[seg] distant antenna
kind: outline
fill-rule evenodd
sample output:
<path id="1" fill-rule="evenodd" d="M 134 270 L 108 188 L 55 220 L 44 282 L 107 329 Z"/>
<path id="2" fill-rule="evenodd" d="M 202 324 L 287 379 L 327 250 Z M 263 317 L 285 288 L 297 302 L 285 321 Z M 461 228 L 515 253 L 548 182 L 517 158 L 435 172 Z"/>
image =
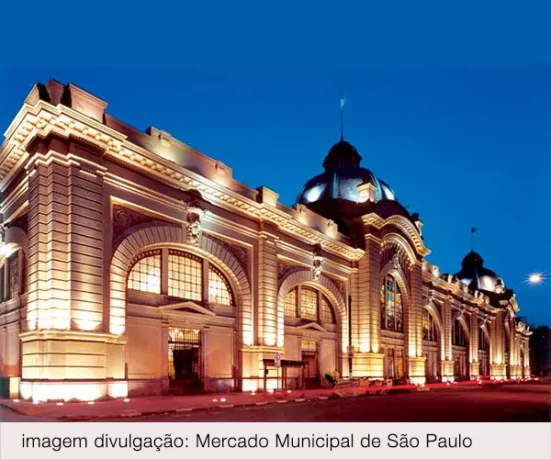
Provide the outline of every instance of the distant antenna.
<path id="1" fill-rule="evenodd" d="M 474 234 L 477 230 L 477 228 L 473 228 L 475 227 L 471 228 L 471 251 L 474 251 Z"/>
<path id="2" fill-rule="evenodd" d="M 343 112 L 345 100 L 344 97 L 344 92 L 341 88 L 340 97 L 340 124 L 341 135 L 340 137 L 342 142 L 344 139 L 344 129 Z"/>

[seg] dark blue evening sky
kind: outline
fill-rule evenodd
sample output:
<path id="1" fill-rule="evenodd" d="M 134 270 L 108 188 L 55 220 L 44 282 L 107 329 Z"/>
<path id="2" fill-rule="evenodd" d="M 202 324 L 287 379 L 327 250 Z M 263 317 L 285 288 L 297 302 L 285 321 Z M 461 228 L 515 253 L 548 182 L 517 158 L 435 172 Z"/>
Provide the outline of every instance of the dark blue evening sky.
<path id="1" fill-rule="evenodd" d="M 280 200 L 291 206 L 305 181 L 321 171 L 322 159 L 339 136 L 339 90 L 346 91 L 345 136 L 363 155 L 363 163 L 392 186 L 401 202 L 423 219 L 425 242 L 432 252 L 428 259 L 446 272 L 456 272 L 470 247 L 470 227 L 478 227 L 474 247 L 516 293 L 522 312 L 530 323 L 550 323 L 551 279 L 539 286 L 528 286 L 524 281 L 531 271 L 551 272 L 550 213 L 551 135 L 551 37 L 547 23 L 550 11 L 543 3 L 522 3 L 522 11 L 504 2 L 457 2 L 377 2 L 387 6 L 374 6 L 367 2 L 297 2 L 205 3 L 172 7 L 157 2 L 146 7 L 119 8 L 114 4 L 99 14 L 100 3 L 82 13 L 73 2 L 69 8 L 60 3 L 32 20 L 45 25 L 41 34 L 21 37 L 20 29 L 8 30 L 30 6 L 10 6 L 0 42 L 14 44 L 5 48 L 0 75 L 0 127 L 6 128 L 33 84 L 51 78 L 74 83 L 108 101 L 110 114 L 142 130 L 153 124 L 233 169 L 234 177 L 253 188 L 264 184 L 280 193 Z"/>

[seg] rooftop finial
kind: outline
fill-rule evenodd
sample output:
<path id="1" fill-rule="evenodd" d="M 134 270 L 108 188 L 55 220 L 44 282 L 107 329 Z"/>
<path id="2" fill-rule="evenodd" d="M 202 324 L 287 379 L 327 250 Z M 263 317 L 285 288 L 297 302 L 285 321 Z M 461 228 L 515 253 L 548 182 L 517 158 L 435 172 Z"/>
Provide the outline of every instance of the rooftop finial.
<path id="1" fill-rule="evenodd" d="M 344 92 L 341 88 L 340 97 L 340 121 L 341 127 L 340 125 L 341 130 L 341 134 L 340 138 L 342 142 L 344 139 L 344 132 L 343 115 L 343 111 L 345 100 L 344 96 Z"/>
<path id="2" fill-rule="evenodd" d="M 471 229 L 471 251 L 474 251 L 474 234 L 477 230 L 477 228 L 473 227 Z"/>

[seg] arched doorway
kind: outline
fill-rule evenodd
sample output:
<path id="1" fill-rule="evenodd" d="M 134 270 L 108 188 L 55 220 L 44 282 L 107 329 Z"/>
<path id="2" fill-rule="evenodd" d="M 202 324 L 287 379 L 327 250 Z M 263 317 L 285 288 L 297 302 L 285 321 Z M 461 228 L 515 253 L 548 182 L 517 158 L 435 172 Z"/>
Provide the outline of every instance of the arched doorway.
<path id="1" fill-rule="evenodd" d="M 441 334 L 435 318 L 427 306 L 423 311 L 422 327 L 423 329 L 423 348 L 425 359 L 425 374 L 427 382 L 435 382 L 441 380 Z"/>
<path id="2" fill-rule="evenodd" d="M 479 340 L 478 345 L 478 358 L 480 367 L 479 372 L 480 377 L 484 379 L 490 379 L 490 341 L 488 333 L 485 327 L 480 327 L 478 336 Z"/>
<path id="3" fill-rule="evenodd" d="M 468 346 L 469 342 L 468 337 L 467 325 L 462 318 L 459 317 L 454 320 L 452 330 L 452 355 L 454 362 L 454 381 L 461 381 L 469 379 L 468 352 Z"/>
<path id="4" fill-rule="evenodd" d="M 135 375 L 154 374 L 155 369 L 168 380 L 168 387 L 175 393 L 187 393 L 238 389 L 237 378 L 238 361 L 236 348 L 237 310 L 233 288 L 228 278 L 214 261 L 185 250 L 171 247 L 163 247 L 144 251 L 134 258 L 126 280 L 126 298 L 128 312 L 128 353 L 129 380 Z"/>
<path id="5" fill-rule="evenodd" d="M 296 286 L 287 292 L 284 299 L 285 346 L 284 359 L 291 362 L 303 362 L 300 366 L 287 368 L 284 386 L 288 388 L 299 387 L 313 388 L 327 385 L 324 375 L 339 368 L 338 357 L 339 340 L 336 309 L 326 292 L 313 283 L 303 283 Z"/>

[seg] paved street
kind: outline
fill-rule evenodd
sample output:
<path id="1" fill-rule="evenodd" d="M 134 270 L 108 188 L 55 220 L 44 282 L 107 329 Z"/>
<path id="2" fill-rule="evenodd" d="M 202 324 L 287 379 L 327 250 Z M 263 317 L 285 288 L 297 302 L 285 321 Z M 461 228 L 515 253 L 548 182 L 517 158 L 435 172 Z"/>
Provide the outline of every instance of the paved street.
<path id="1" fill-rule="evenodd" d="M 325 422 L 330 421 L 353 422 L 423 422 L 478 421 L 499 422 L 550 421 L 550 385 L 508 385 L 504 386 L 469 387 L 458 389 L 415 393 L 393 394 L 382 396 L 371 396 L 312 402 L 293 402 L 261 406 L 202 411 L 191 413 L 168 414 L 130 418 L 117 418 L 110 421 L 141 422 L 256 422 L 260 421 L 283 422 L 297 421 L 302 422 Z M 2 408 L 0 412 L 3 421 L 38 421 L 40 416 L 26 417 Z"/>
<path id="2" fill-rule="evenodd" d="M 458 421 L 465 422 L 499 422 L 550 421 L 550 399 L 549 386 L 513 387 L 490 387 L 448 391 L 439 391 L 419 393 L 394 394 L 307 403 L 294 403 L 206 412 L 172 415 L 162 415 L 129 419 L 133 421 L 163 422 L 256 422 L 260 421 L 283 422 L 450 422 Z"/>

